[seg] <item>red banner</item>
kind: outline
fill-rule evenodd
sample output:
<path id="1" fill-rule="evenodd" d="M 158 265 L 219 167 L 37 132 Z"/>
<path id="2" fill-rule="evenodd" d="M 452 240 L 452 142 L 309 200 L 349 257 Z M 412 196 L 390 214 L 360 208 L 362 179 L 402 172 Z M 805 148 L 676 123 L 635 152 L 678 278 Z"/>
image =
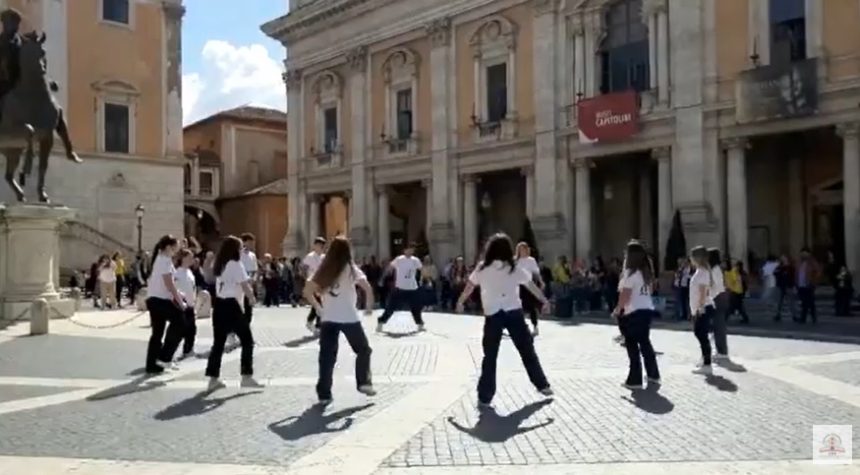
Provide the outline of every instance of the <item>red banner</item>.
<path id="1" fill-rule="evenodd" d="M 577 104 L 578 116 L 578 126 L 581 140 L 590 141 L 614 141 L 621 140 L 636 134 L 639 130 L 639 107 L 638 94 L 633 90 L 617 93 L 607 94 L 592 98 L 582 100 Z"/>

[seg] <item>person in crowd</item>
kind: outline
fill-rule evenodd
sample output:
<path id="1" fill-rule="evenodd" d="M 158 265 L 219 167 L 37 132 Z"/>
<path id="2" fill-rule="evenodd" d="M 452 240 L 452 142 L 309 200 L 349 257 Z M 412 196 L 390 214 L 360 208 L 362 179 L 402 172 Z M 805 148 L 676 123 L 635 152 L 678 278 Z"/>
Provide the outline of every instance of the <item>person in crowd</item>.
<path id="1" fill-rule="evenodd" d="M 570 271 L 570 286 L 573 292 L 574 306 L 577 314 L 588 315 L 590 312 L 589 305 L 589 300 L 591 289 L 591 281 L 588 273 L 588 269 L 583 260 L 577 259 Z"/>
<path id="2" fill-rule="evenodd" d="M 552 299 L 553 295 L 553 289 L 554 281 L 553 270 L 548 266 L 544 260 L 543 256 L 538 256 L 538 266 L 540 270 L 541 277 L 544 283 L 544 293 L 547 299 Z"/>
<path id="3" fill-rule="evenodd" d="M 776 272 L 780 265 L 780 261 L 772 254 L 767 256 L 764 263 L 761 268 L 762 288 L 761 300 L 773 311 L 777 310 L 779 299 L 779 290 L 777 283 Z"/>
<path id="4" fill-rule="evenodd" d="M 800 301 L 801 307 L 800 315 L 797 321 L 800 323 L 806 323 L 807 317 L 811 317 L 812 323 L 817 323 L 817 317 L 815 295 L 816 286 L 821 275 L 821 271 L 820 267 L 808 248 L 802 248 L 800 255 L 800 260 L 796 270 L 796 285 L 798 297 Z"/>
<path id="5" fill-rule="evenodd" d="M 214 338 L 207 365 L 205 375 L 210 378 L 208 388 L 209 392 L 226 387 L 220 379 L 221 362 L 228 334 L 236 334 L 241 344 L 240 369 L 242 377 L 241 386 L 247 388 L 259 388 L 263 386 L 253 378 L 253 361 L 254 341 L 250 323 L 243 308 L 243 302 L 252 306 L 256 303 L 251 280 L 242 263 L 242 254 L 246 244 L 236 236 L 229 236 L 223 240 L 216 257 L 214 267 L 216 279 L 216 296 L 213 307 L 212 323 Z"/>
<path id="6" fill-rule="evenodd" d="M 439 272 L 431 257 L 428 255 L 423 258 L 423 265 L 420 273 L 421 285 L 423 296 L 423 303 L 430 311 L 434 310 L 438 302 L 437 293 L 439 278 Z"/>
<path id="7" fill-rule="evenodd" d="M 628 243 L 625 254 L 625 266 L 619 282 L 620 294 L 617 304 L 611 313 L 618 320 L 629 359 L 629 371 L 623 386 L 629 389 L 643 389 L 642 367 L 643 361 L 649 384 L 659 385 L 661 381 L 655 353 L 650 338 L 651 323 L 656 313 L 652 296 L 652 284 L 654 280 L 653 265 L 644 247 L 639 241 L 633 240 Z"/>
<path id="8" fill-rule="evenodd" d="M 594 312 L 603 310 L 604 283 L 606 276 L 606 266 L 601 256 L 597 256 L 588 270 L 588 278 L 590 290 L 588 304 L 590 311 Z M 610 311 L 614 307 L 609 307 Z"/>
<path id="9" fill-rule="evenodd" d="M 456 297 L 453 292 L 453 289 L 451 281 L 451 272 L 454 261 L 453 259 L 449 259 L 441 270 L 439 278 L 440 293 L 439 291 L 440 299 L 440 307 L 446 311 L 452 309 L 454 301 Z"/>
<path id="10" fill-rule="evenodd" d="M 126 283 L 128 291 L 128 297 L 131 305 L 134 305 L 137 294 L 143 286 L 145 279 L 142 283 L 139 276 L 139 269 L 144 258 L 142 253 L 137 253 L 133 262 L 127 272 Z"/>
<path id="11" fill-rule="evenodd" d="M 319 375 L 316 390 L 319 402 L 324 405 L 332 402 L 333 371 L 337 360 L 339 334 L 343 333 L 356 356 L 355 371 L 357 390 L 365 395 L 374 396 L 376 392 L 372 384 L 371 369 L 371 355 L 372 351 L 360 320 L 357 309 L 357 286 L 365 295 L 365 315 L 371 315 L 374 307 L 373 289 L 361 269 L 353 262 L 351 246 L 345 237 L 339 236 L 333 239 L 325 256 L 315 272 L 309 279 L 304 289 L 304 297 L 315 309 L 320 321 Z"/>
<path id="12" fill-rule="evenodd" d="M 297 301 L 293 298 L 294 290 L 294 275 L 293 277 L 294 270 L 289 259 L 286 257 L 282 257 L 279 262 L 280 276 L 280 290 L 281 300 L 286 304 L 291 305 L 294 309 L 298 305 Z"/>
<path id="13" fill-rule="evenodd" d="M 725 361 L 729 359 L 729 353 L 727 341 L 727 317 L 729 306 L 729 294 L 726 290 L 720 250 L 716 248 L 708 248 L 708 255 L 712 287 L 710 293 L 715 305 L 715 312 L 712 319 L 712 325 L 714 337 L 714 345 L 716 349 L 715 359 L 719 361 Z"/>
<path id="14" fill-rule="evenodd" d="M 117 251 L 112 255 L 111 260 L 113 261 L 115 274 L 115 292 L 114 294 L 117 308 L 122 308 L 122 298 L 123 290 L 125 287 L 127 270 L 124 258 L 121 252 Z"/>
<path id="15" fill-rule="evenodd" d="M 531 280 L 536 283 L 539 289 L 543 292 L 544 283 L 541 277 L 539 268 L 537 262 L 531 255 L 531 249 L 527 242 L 521 242 L 516 245 L 516 263 L 518 271 L 524 272 L 531 276 Z M 539 331 L 538 323 L 540 308 L 540 300 L 535 297 L 528 289 L 528 285 L 522 285 L 519 289 L 519 294 L 521 301 L 523 310 L 530 318 L 532 325 L 532 336 L 539 336 Z"/>
<path id="16" fill-rule="evenodd" d="M 616 258 L 611 259 L 606 271 L 605 277 L 603 280 L 603 293 L 608 309 L 612 310 L 617 307 L 619 295 L 619 286 L 622 269 L 622 262 Z"/>
<path id="17" fill-rule="evenodd" d="M 774 273 L 776 284 L 779 292 L 774 321 L 781 321 L 782 312 L 783 306 L 787 306 L 792 320 L 796 320 L 796 307 L 795 303 L 796 275 L 795 268 L 790 258 L 786 255 L 782 255 L 778 266 Z"/>
<path id="18" fill-rule="evenodd" d="M 96 261 L 91 264 L 87 278 L 86 285 L 86 292 L 93 300 L 93 306 L 98 309 L 101 308 L 99 301 L 99 281 L 98 276 L 102 257 L 100 256 Z"/>
<path id="19" fill-rule="evenodd" d="M 197 285 L 196 280 L 191 269 L 195 258 L 193 252 L 188 248 L 178 250 L 175 256 L 174 262 L 176 269 L 174 276 L 175 285 L 184 303 L 184 309 L 183 313 L 184 321 L 184 328 L 182 352 L 182 359 L 194 356 L 194 347 L 197 331 L 195 310 L 197 302 Z"/>
<path id="20" fill-rule="evenodd" d="M 291 264 L 293 280 L 292 293 L 293 301 L 298 305 L 302 300 L 302 296 L 305 283 L 308 277 L 300 258 L 295 257 L 291 260 Z"/>
<path id="21" fill-rule="evenodd" d="M 750 320 L 745 308 L 744 301 L 747 289 L 746 283 L 748 278 L 744 269 L 743 264 L 740 260 L 736 260 L 732 266 L 725 273 L 725 285 L 728 292 L 729 300 L 729 304 L 727 314 L 727 320 L 736 313 L 740 315 L 743 323 L 748 324 Z"/>
<path id="22" fill-rule="evenodd" d="M 69 279 L 69 288 L 75 290 L 75 289 L 79 289 L 81 281 L 81 276 L 80 271 L 76 270 L 75 269 Z"/>
<path id="23" fill-rule="evenodd" d="M 310 278 L 316 272 L 323 260 L 325 255 L 324 253 L 326 244 L 326 239 L 322 237 L 316 237 L 311 250 L 303 259 L 302 264 L 306 278 Z M 306 321 L 306 328 L 312 333 L 317 334 L 319 329 L 319 317 L 314 306 L 312 306 Z"/>
<path id="24" fill-rule="evenodd" d="M 257 276 L 259 268 L 258 260 L 254 250 L 256 238 L 252 233 L 245 233 L 241 235 L 242 248 L 240 256 L 242 264 L 248 274 L 255 297 L 254 301 L 256 302 L 256 294 L 255 285 L 257 281 Z M 245 318 L 251 323 L 253 315 L 253 306 L 250 300 L 243 300 L 243 310 Z"/>
<path id="25" fill-rule="evenodd" d="M 116 281 L 117 277 L 116 270 L 116 262 L 106 255 L 103 255 L 100 259 L 98 270 L 99 289 L 102 301 L 102 308 L 106 310 L 117 307 L 116 294 Z"/>
<path id="26" fill-rule="evenodd" d="M 394 289 L 385 307 L 383 314 L 379 317 L 376 332 L 382 332 L 385 324 L 389 321 L 393 313 L 405 305 L 409 308 L 418 331 L 424 331 L 425 327 L 421 313 L 423 305 L 421 297 L 418 291 L 418 280 L 423 267 L 421 260 L 414 256 L 415 244 L 409 244 L 404 248 L 403 253 L 391 262 L 390 268 L 393 273 L 395 281 Z"/>
<path id="27" fill-rule="evenodd" d="M 383 270 L 376 255 L 371 255 L 366 265 L 362 269 L 366 276 L 368 281 L 373 289 L 376 302 L 381 302 L 381 298 L 379 286 L 379 282 L 382 276 Z"/>
<path id="28" fill-rule="evenodd" d="M 694 323 L 694 333 L 699 343 L 702 357 L 694 373 L 705 375 L 712 375 L 712 364 L 711 346 L 709 338 L 710 327 L 716 310 L 712 294 L 714 287 L 714 279 L 710 267 L 708 250 L 701 245 L 692 249 L 691 254 L 691 260 L 695 270 L 689 284 L 690 294 L 689 298 L 691 317 Z"/>
<path id="29" fill-rule="evenodd" d="M 851 316 L 851 303 L 853 299 L 853 277 L 846 265 L 842 265 L 834 279 L 835 295 L 835 316 Z"/>
<path id="30" fill-rule="evenodd" d="M 148 291 L 146 304 L 150 315 L 151 336 L 148 344 L 145 369 L 148 374 L 159 374 L 172 365 L 173 357 L 185 334 L 185 311 L 186 303 L 175 284 L 174 276 L 176 271 L 173 261 L 174 256 L 178 249 L 178 240 L 169 234 L 161 237 L 155 246 L 153 253 L 152 271 L 148 281 Z"/>
<path id="31" fill-rule="evenodd" d="M 691 275 L 691 269 L 689 260 L 685 258 L 679 258 L 677 262 L 677 268 L 674 275 L 673 282 L 673 288 L 675 295 L 675 316 L 676 320 L 689 320 L 689 298 L 690 294 L 689 287 L 689 283 Z"/>
<path id="32" fill-rule="evenodd" d="M 549 303 L 533 280 L 532 275 L 518 267 L 514 257 L 514 248 L 510 239 L 505 233 L 498 233 L 489 239 L 483 253 L 483 261 L 479 263 L 468 279 L 468 283 L 457 303 L 457 312 L 462 313 L 466 301 L 478 286 L 480 289 L 480 298 L 485 317 L 482 344 L 484 353 L 477 391 L 478 395 L 478 402 L 481 407 L 490 407 L 496 391 L 496 374 L 498 353 L 503 331 L 506 329 L 518 352 L 531 382 L 542 395 L 549 397 L 553 395 L 553 391 L 545 375 L 535 350 L 533 338 L 530 334 L 523 313 L 522 303 L 519 296 L 520 286 L 525 286 L 541 304 L 544 312 L 549 312 Z"/>
<path id="33" fill-rule="evenodd" d="M 461 295 L 467 284 L 467 280 L 469 275 L 465 263 L 464 256 L 459 256 L 454 259 L 449 278 L 452 286 L 452 296 L 454 300 L 451 305 L 452 309 L 456 303 L 456 298 Z"/>
<path id="34" fill-rule="evenodd" d="M 269 253 L 266 253 L 260 271 L 264 289 L 264 306 L 269 307 L 278 307 L 280 304 L 281 282 L 281 276 L 276 262 Z"/>

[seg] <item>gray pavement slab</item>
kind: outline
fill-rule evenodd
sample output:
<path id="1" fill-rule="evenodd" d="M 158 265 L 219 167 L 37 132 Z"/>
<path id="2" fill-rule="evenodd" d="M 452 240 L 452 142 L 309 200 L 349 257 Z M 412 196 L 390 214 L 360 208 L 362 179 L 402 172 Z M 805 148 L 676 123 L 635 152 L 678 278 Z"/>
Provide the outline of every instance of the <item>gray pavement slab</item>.
<path id="1" fill-rule="evenodd" d="M 17 385 L 12 384 L 10 385 L 0 385 L 0 403 L 22 399 L 52 395 L 74 390 L 74 388 L 43 386 Z"/>
<path id="2" fill-rule="evenodd" d="M 18 376 L 52 378 L 76 378 L 113 379 L 125 377 L 132 371 L 143 367 L 145 363 L 146 341 L 58 335 L 48 335 L 17 338 L 0 344 L 0 376 Z"/>
<path id="3" fill-rule="evenodd" d="M 860 360 L 851 360 L 842 362 L 822 363 L 802 366 L 801 368 L 815 374 L 856 386 L 860 387 Z"/>

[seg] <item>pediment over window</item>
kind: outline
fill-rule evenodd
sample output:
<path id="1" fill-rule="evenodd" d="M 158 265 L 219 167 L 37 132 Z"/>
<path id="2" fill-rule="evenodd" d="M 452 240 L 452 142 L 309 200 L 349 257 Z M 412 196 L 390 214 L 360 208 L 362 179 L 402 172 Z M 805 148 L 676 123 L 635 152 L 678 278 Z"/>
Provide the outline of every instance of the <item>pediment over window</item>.
<path id="1" fill-rule="evenodd" d="M 139 96 L 140 92 L 137 87 L 136 87 L 130 83 L 120 80 L 114 79 L 107 79 L 105 80 L 100 80 L 92 83 L 91 86 L 94 90 L 102 93 L 118 95 L 133 96 Z"/>
<path id="2" fill-rule="evenodd" d="M 333 71 L 324 71 L 316 77 L 312 84 L 312 89 L 313 93 L 316 97 L 317 101 L 327 97 L 339 98 L 341 96 L 342 86 L 342 81 L 339 75 Z"/>
<path id="3" fill-rule="evenodd" d="M 382 66 L 384 79 L 386 83 L 395 82 L 403 80 L 410 80 L 417 75 L 419 59 L 415 53 L 407 48 L 396 48 L 387 57 Z"/>
<path id="4" fill-rule="evenodd" d="M 518 26 L 502 15 L 494 15 L 489 17 L 479 26 L 470 39 L 470 44 L 475 50 L 475 54 L 482 54 L 489 49 L 493 49 L 503 46 L 509 49 L 515 48 L 518 30 Z"/>

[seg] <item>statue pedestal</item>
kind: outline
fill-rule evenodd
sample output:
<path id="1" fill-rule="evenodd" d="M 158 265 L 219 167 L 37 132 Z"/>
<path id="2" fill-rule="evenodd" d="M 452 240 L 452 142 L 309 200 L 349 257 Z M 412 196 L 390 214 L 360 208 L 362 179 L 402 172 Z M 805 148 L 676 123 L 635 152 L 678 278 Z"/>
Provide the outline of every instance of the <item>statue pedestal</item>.
<path id="1" fill-rule="evenodd" d="M 41 299 L 47 302 L 49 318 L 66 318 L 72 316 L 75 310 L 75 303 L 73 299 L 62 299 L 58 292 L 60 235 L 59 230 L 61 223 L 75 216 L 75 211 L 63 206 L 33 205 L 21 204 L 9 205 L 0 204 L 0 320 L 13 321 L 30 319 L 30 312 L 33 302 Z"/>

